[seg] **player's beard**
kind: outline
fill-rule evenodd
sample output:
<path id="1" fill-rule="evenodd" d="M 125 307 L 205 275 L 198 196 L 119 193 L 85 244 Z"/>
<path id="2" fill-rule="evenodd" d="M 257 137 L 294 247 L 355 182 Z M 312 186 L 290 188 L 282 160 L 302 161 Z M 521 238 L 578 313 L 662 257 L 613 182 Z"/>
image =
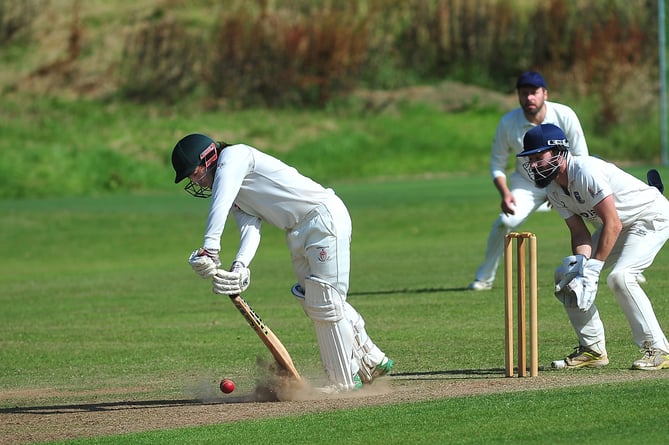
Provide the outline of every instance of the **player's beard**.
<path id="1" fill-rule="evenodd" d="M 553 180 L 557 174 L 557 170 L 550 175 L 546 177 L 539 177 L 535 175 L 534 180 L 535 184 L 537 187 L 542 189 L 547 187 Z"/>
<path id="2" fill-rule="evenodd" d="M 540 188 L 545 188 L 555 179 L 559 172 L 560 167 L 564 158 L 564 152 L 560 152 L 553 155 L 547 165 L 540 169 L 535 168 L 530 171 L 532 179 L 533 179 L 536 186 Z"/>
<path id="3" fill-rule="evenodd" d="M 544 106 L 545 102 L 544 100 L 538 100 L 533 103 L 525 103 L 521 105 L 521 107 L 525 115 L 529 117 L 530 116 L 534 117 L 540 113 Z M 534 108 L 529 108 L 532 106 Z"/>

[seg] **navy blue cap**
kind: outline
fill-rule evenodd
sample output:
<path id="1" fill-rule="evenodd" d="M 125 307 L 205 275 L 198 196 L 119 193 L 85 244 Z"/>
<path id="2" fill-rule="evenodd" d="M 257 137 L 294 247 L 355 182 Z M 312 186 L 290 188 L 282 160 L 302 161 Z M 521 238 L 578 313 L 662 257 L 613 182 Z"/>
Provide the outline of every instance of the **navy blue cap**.
<path id="1" fill-rule="evenodd" d="M 523 157 L 543 152 L 553 148 L 560 148 L 566 151 L 569 147 L 569 143 L 563 131 L 558 127 L 552 124 L 541 124 L 530 129 L 525 135 L 523 141 L 523 151 L 515 156 L 519 157 Z"/>
<path id="2" fill-rule="evenodd" d="M 547 89 L 546 83 L 543 77 L 538 72 L 532 71 L 527 71 L 520 75 L 517 81 L 516 88 L 521 88 L 519 87 L 525 86 L 542 87 Z"/>

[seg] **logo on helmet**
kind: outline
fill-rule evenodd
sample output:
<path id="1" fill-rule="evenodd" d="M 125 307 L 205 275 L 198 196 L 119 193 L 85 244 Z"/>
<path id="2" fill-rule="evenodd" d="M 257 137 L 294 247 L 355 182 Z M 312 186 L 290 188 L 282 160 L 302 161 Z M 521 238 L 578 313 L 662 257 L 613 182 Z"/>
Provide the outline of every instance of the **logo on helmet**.
<path id="1" fill-rule="evenodd" d="M 551 146 L 560 146 L 569 147 L 569 143 L 567 139 L 549 139 L 546 141 L 546 145 Z"/>
<path id="2" fill-rule="evenodd" d="M 217 161 L 218 155 L 216 149 L 216 145 L 213 141 L 200 155 L 199 157 L 201 161 L 204 161 L 204 164 L 207 169 Z"/>

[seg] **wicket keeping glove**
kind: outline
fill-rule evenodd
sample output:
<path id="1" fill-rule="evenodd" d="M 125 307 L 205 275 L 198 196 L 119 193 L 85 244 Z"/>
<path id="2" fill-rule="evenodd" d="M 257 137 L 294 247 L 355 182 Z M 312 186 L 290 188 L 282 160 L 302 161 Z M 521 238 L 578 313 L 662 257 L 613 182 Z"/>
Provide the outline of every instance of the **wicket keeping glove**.
<path id="1" fill-rule="evenodd" d="M 604 262 L 596 259 L 591 258 L 586 261 L 583 267 L 583 271 L 582 275 L 576 277 L 566 285 L 572 290 L 576 298 L 578 307 L 584 312 L 588 311 L 594 302 L 596 296 L 599 278 Z"/>
<path id="2" fill-rule="evenodd" d="M 559 298 L 565 294 L 565 292 L 569 291 L 567 284 L 576 277 L 583 274 L 583 268 L 587 258 L 583 255 L 573 255 L 565 257 L 561 266 L 556 269 L 554 277 L 555 279 L 555 286 L 554 293 Z"/>
<path id="3" fill-rule="evenodd" d="M 241 262 L 235 261 L 232 265 L 231 270 L 227 271 L 222 269 L 218 269 L 212 279 L 213 285 L 213 292 L 216 294 L 231 295 L 238 295 L 245 291 L 249 287 L 250 281 L 250 269 L 246 268 Z"/>
<path id="4" fill-rule="evenodd" d="M 189 258 L 189 263 L 193 269 L 200 277 L 205 278 L 211 277 L 215 274 L 218 267 L 221 264 L 219 258 L 218 251 L 216 251 L 209 249 L 200 248 L 192 252 L 191 256 Z"/>

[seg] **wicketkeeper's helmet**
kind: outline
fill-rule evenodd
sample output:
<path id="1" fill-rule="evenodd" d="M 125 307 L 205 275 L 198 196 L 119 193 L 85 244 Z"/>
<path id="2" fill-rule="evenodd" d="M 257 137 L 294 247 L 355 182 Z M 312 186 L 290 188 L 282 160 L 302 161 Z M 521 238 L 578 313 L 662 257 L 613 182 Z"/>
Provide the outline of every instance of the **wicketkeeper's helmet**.
<path id="1" fill-rule="evenodd" d="M 569 143 L 565 134 L 562 129 L 555 125 L 551 124 L 541 124 L 527 131 L 523 140 L 523 151 L 515 156 L 520 157 L 525 157 L 534 154 L 553 149 L 560 151 L 567 151 L 569 148 Z"/>
<path id="2" fill-rule="evenodd" d="M 541 124 L 527 131 L 524 137 L 523 144 L 523 151 L 515 156 L 520 158 L 542 153 L 546 151 L 552 151 L 552 156 L 545 164 L 540 167 L 533 166 L 533 163 L 528 161 L 521 164 L 536 185 L 541 188 L 547 187 L 550 182 L 557 176 L 559 168 L 569 149 L 569 143 L 565 134 L 562 129 L 552 124 Z"/>

